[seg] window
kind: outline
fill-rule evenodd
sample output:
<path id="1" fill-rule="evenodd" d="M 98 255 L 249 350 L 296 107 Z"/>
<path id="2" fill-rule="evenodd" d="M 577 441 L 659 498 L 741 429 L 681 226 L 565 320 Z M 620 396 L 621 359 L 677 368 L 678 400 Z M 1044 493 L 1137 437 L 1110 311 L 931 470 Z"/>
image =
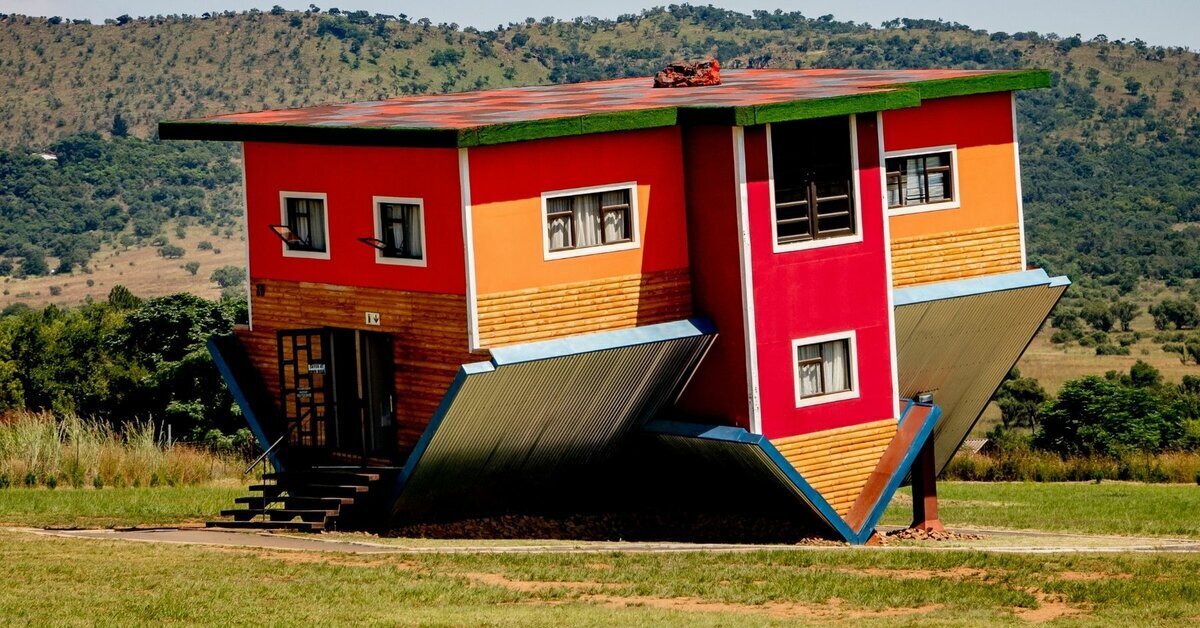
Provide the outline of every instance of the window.
<path id="1" fill-rule="evenodd" d="M 918 151 L 890 155 L 886 158 L 887 180 L 887 195 L 889 209 L 900 210 L 938 204 L 937 209 L 950 208 L 945 204 L 953 204 L 956 199 L 955 194 L 956 181 L 955 170 L 955 150 L 951 148 L 938 150 L 923 149 Z"/>
<path id="2" fill-rule="evenodd" d="M 375 197 L 375 238 L 360 238 L 360 241 L 376 248 L 376 261 L 382 263 L 424 266 L 425 252 L 425 242 L 423 222 L 423 205 L 420 199 L 381 197 Z"/>
<path id="3" fill-rule="evenodd" d="M 856 368 L 855 337 L 853 332 L 793 341 L 795 369 L 795 390 L 797 407 L 858 397 L 855 387 Z"/>
<path id="4" fill-rule="evenodd" d="M 547 259 L 624 249 L 637 247 L 635 233 L 637 216 L 634 201 L 636 185 L 630 184 L 615 188 L 550 193 L 543 195 L 543 201 L 546 235 L 545 239 Z"/>
<path id="5" fill-rule="evenodd" d="M 300 193 L 286 193 L 281 193 L 282 224 L 270 226 L 271 230 L 284 242 L 284 255 L 328 258 L 327 230 L 328 226 L 324 194 Z"/>
<path id="6" fill-rule="evenodd" d="M 771 172 L 776 232 L 776 245 L 792 245 L 824 239 L 855 236 L 857 232 L 853 177 L 854 169 L 851 129 L 852 119 L 840 117 L 771 124 L 769 133 L 771 148 Z"/>

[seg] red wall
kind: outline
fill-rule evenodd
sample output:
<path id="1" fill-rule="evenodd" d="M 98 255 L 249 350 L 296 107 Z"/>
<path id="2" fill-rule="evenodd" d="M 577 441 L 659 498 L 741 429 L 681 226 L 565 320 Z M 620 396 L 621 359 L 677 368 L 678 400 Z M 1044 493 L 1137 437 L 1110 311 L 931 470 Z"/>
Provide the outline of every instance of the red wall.
<path id="1" fill-rule="evenodd" d="M 457 153 L 456 149 L 327 146 L 245 142 L 250 277 L 417 291 L 464 294 L 465 279 Z M 423 198 L 427 267 L 396 266 L 376 263 L 374 249 L 356 240 L 374 235 L 373 196 Z M 328 260 L 286 257 L 282 253 L 282 244 L 267 226 L 281 223 L 280 191 L 326 193 L 329 231 L 327 238 L 330 256 Z"/>
<path id="2" fill-rule="evenodd" d="M 913 149 L 943 145 L 956 145 L 964 147 L 998 144 L 1011 144 L 1013 140 L 1011 91 L 958 97 L 926 100 L 916 107 L 884 111 L 884 142 L 887 151 Z"/>
<path id="3" fill-rule="evenodd" d="M 679 407 L 687 417 L 734 424 L 750 429 L 749 406 L 746 373 L 746 349 L 743 312 L 733 147 L 733 136 L 731 127 L 697 126 L 684 131 L 684 158 L 688 215 L 688 243 L 692 251 L 691 276 L 693 307 L 697 315 L 706 317 L 718 327 L 718 336 L 680 400 Z"/>
<path id="4" fill-rule="evenodd" d="M 888 302 L 890 286 L 887 269 L 876 117 L 870 114 L 857 117 L 857 128 L 862 242 L 774 254 L 765 127 L 747 128 L 745 136 L 759 381 L 763 433 L 769 438 L 779 438 L 895 417 Z M 795 408 L 793 339 L 851 330 L 856 331 L 859 398 Z"/>

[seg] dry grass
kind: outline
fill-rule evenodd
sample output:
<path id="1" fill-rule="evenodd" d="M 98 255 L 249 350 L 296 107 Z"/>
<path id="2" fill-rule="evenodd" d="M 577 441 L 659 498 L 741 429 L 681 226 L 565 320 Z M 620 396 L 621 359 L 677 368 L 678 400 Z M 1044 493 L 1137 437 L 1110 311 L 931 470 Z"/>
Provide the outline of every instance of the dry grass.
<path id="1" fill-rule="evenodd" d="M 0 486 L 27 486 L 120 487 L 194 485 L 218 479 L 241 477 L 242 460 L 234 456 L 222 456 L 187 445 L 165 443 L 156 437 L 153 425 L 148 422 L 129 422 L 116 430 L 104 422 L 82 419 L 76 416 L 56 417 L 48 413 L 19 412 L 0 418 Z"/>
<path id="2" fill-rule="evenodd" d="M 943 475 L 947 479 L 973 481 L 1075 482 L 1101 479 L 1158 483 L 1173 483 L 1192 484 L 1200 477 L 1200 452 L 1170 452 L 1153 455 L 1131 455 L 1123 458 L 1101 457 L 1075 457 L 1063 458 L 1051 452 L 1028 451 L 997 454 L 973 454 L 960 451 L 951 461 Z"/>
<path id="3" fill-rule="evenodd" d="M 34 307 L 40 307 L 51 303 L 62 306 L 82 303 L 89 297 L 96 300 L 104 300 L 114 285 L 123 285 L 140 297 L 151 297 L 186 292 L 212 299 L 220 297 L 220 288 L 208 279 L 214 269 L 229 265 L 242 267 L 246 264 L 244 235 L 241 225 L 233 226 L 233 237 L 224 237 L 224 228 L 219 235 L 213 235 L 209 228 L 194 226 L 187 229 L 185 239 L 176 238 L 174 226 L 169 224 L 164 229 L 170 244 L 181 246 L 187 252 L 181 259 L 166 259 L 158 255 L 158 248 L 150 246 L 127 248 L 105 245 L 89 262 L 91 274 L 77 270 L 69 275 L 54 275 L 23 279 L 3 278 L 0 308 L 20 301 Z M 182 267 L 189 261 L 200 262 L 200 267 L 194 277 Z M 211 242 L 215 250 L 198 250 L 197 245 L 203 241 Z M 51 286 L 61 290 L 59 295 L 51 294 Z M 51 259 L 51 268 L 57 262 Z"/>

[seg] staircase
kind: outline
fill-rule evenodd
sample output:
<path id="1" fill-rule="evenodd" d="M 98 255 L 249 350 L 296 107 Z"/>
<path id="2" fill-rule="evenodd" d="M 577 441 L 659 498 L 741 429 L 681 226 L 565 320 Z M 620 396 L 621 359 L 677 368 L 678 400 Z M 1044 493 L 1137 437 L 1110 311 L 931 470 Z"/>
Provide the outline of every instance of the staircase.
<path id="1" fill-rule="evenodd" d="M 381 521 L 384 514 L 381 510 L 395 474 L 387 470 L 367 468 L 315 468 L 303 471 L 267 473 L 263 477 L 264 483 L 249 486 L 250 490 L 259 494 L 238 498 L 234 501 L 246 507 L 222 510 L 220 514 L 233 520 L 207 521 L 207 527 L 276 530 L 291 530 L 316 532 L 328 530 L 361 529 Z"/>

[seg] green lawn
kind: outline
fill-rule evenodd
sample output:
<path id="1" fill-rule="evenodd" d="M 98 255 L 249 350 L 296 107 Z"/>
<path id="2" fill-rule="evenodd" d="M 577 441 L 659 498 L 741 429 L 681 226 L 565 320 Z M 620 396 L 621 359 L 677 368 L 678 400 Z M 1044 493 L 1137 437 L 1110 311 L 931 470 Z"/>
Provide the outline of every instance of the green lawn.
<path id="1" fill-rule="evenodd" d="M 1078 483 L 1003 483 L 943 482 L 938 485 L 941 520 L 948 526 L 973 526 L 1104 534 L 1200 537 L 1200 487 L 1194 484 Z M 907 525 L 911 520 L 911 498 L 908 489 L 904 489 L 891 504 L 883 519 L 884 524 Z"/>
<path id="2" fill-rule="evenodd" d="M 103 528 L 107 527 L 167 525 L 202 521 L 218 517 L 221 509 L 233 507 L 235 497 L 247 494 L 246 488 L 238 483 L 219 483 L 214 485 L 140 488 L 75 489 L 13 488 L 0 490 L 0 524 L 41 527 L 66 527 Z"/>
<path id="3" fill-rule="evenodd" d="M 729 554 L 343 555 L 53 538 L 0 530 L 0 554 L 6 573 L 0 592 L 0 623 L 28 625 L 348 625 L 445 624 L 620 625 L 665 624 L 710 625 L 800 623 L 875 625 L 943 625 L 1020 623 L 1032 619 L 1057 619 L 1066 623 L 1187 625 L 1200 616 L 1200 555 L 1027 556 L 914 550 L 879 551 L 847 548 Z"/>

